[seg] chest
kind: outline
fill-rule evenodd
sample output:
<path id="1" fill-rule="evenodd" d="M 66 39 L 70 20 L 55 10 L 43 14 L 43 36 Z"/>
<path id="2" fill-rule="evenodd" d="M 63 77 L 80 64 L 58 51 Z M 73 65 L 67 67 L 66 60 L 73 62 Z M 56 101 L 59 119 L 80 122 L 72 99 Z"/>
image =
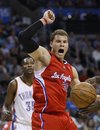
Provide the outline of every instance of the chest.
<path id="1" fill-rule="evenodd" d="M 53 58 L 49 66 L 47 67 L 42 75 L 42 76 L 46 78 L 46 76 L 49 80 L 63 83 L 67 83 L 71 82 L 71 80 L 73 76 L 72 72 L 71 65 L 66 62 L 64 63 L 61 62 L 56 59 L 54 60 Z"/>

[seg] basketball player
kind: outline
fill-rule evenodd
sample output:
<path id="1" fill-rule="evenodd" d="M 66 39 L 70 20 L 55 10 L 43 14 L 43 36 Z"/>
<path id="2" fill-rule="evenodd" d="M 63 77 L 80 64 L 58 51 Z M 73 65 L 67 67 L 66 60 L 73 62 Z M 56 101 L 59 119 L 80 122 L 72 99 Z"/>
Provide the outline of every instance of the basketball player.
<path id="1" fill-rule="evenodd" d="M 10 130 L 15 130 L 13 129 L 20 130 L 30 130 L 32 129 L 31 122 L 31 118 L 33 110 L 34 102 L 32 95 L 33 95 L 33 87 L 34 73 L 34 60 L 30 57 L 25 57 L 22 63 L 22 67 L 23 73 L 22 75 L 17 77 L 9 83 L 7 91 L 7 95 L 5 99 L 2 111 L 2 115 L 1 117 L 2 121 L 8 121 L 12 120 L 12 124 L 11 125 Z"/>
<path id="2" fill-rule="evenodd" d="M 80 83 L 76 69 L 65 60 L 64 59 L 65 54 L 68 50 L 68 35 L 64 30 L 60 29 L 54 31 L 51 36 L 50 41 L 51 52 L 50 52 L 45 48 L 37 44 L 32 38 L 35 33 L 42 27 L 48 24 L 49 24 L 53 23 L 55 19 L 55 15 L 54 14 L 51 10 L 47 10 L 44 14 L 42 18 L 37 21 L 24 30 L 19 33 L 19 40 L 23 47 L 26 53 L 32 57 L 35 61 L 35 77 L 37 78 L 33 84 L 34 89 L 34 93 L 33 95 L 35 102 L 34 107 L 34 111 L 32 115 L 32 129 L 35 130 L 78 130 L 76 126 L 69 115 L 66 111 L 66 103 L 67 91 L 69 86 L 73 87 L 76 84 Z"/>

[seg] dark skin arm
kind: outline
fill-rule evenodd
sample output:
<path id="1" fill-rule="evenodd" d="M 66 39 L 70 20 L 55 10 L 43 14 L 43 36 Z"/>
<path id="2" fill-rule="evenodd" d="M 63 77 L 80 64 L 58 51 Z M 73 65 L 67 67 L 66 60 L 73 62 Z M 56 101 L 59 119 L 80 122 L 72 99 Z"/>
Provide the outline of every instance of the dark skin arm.
<path id="1" fill-rule="evenodd" d="M 94 87 L 96 84 L 100 84 L 100 76 L 94 76 L 96 77 L 89 78 L 84 82 L 87 82 L 93 85 Z"/>
<path id="2" fill-rule="evenodd" d="M 12 120 L 12 113 L 11 115 L 12 111 L 11 109 L 12 105 L 12 104 L 14 100 L 17 89 L 17 85 L 15 80 L 13 80 L 9 83 L 7 91 L 7 94 L 5 98 L 4 104 L 2 109 L 1 120 L 4 121 L 8 121 Z"/>
<path id="3" fill-rule="evenodd" d="M 100 95 L 98 95 L 96 101 L 87 108 L 80 111 L 81 114 L 91 114 L 97 112 L 99 109 L 100 111 Z"/>
<path id="4" fill-rule="evenodd" d="M 99 109 L 100 111 L 100 95 L 97 95 L 96 101 L 87 108 L 82 110 L 81 113 L 84 114 L 90 114 L 98 111 Z M 86 82 L 87 82 L 93 85 L 94 87 L 98 84 L 100 84 L 100 76 L 97 76 L 90 78 L 85 81 Z"/>

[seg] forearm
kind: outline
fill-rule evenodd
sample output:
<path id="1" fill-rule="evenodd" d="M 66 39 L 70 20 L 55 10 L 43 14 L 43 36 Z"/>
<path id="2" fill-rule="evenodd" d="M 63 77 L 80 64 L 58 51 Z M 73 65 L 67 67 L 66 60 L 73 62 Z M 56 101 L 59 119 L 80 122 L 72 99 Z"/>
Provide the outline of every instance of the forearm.
<path id="1" fill-rule="evenodd" d="M 100 84 L 100 76 L 95 76 L 96 82 L 98 84 Z"/>
<path id="2" fill-rule="evenodd" d="M 29 39 L 33 37 L 40 29 L 42 27 L 44 27 L 42 26 L 48 24 L 47 20 L 46 19 L 42 17 L 42 18 L 35 22 L 29 26 L 24 30 L 20 32 L 18 37 L 20 40 L 24 39 L 22 40 L 26 39 Z"/>
<path id="3" fill-rule="evenodd" d="M 39 20 L 37 21 L 28 27 L 24 30 L 20 32 L 18 37 L 19 39 L 20 40 L 29 39 L 33 37 L 40 29 L 43 25 L 43 23 Z"/>
<path id="4" fill-rule="evenodd" d="M 55 16 L 53 12 L 49 10 L 48 10 L 44 13 L 43 17 L 28 27 L 24 30 L 19 33 L 18 37 L 19 41 L 22 45 L 25 52 L 28 53 L 32 53 L 39 48 L 39 46 L 32 38 L 38 31 L 43 25 L 50 24 L 54 22 L 55 18 Z"/>
<path id="5" fill-rule="evenodd" d="M 1 119 L 3 122 L 6 121 L 11 121 L 12 119 L 12 113 L 11 108 L 6 108 L 8 107 L 3 106 L 1 114 Z"/>
<path id="6" fill-rule="evenodd" d="M 99 101 L 100 103 L 100 95 L 97 95 L 97 101 Z"/>
<path id="7" fill-rule="evenodd" d="M 19 34 L 19 39 L 28 39 L 32 38 L 33 35 L 36 34 L 37 31 L 44 25 L 53 23 L 55 19 L 55 14 L 50 10 L 48 10 L 44 12 L 43 17 L 28 27 L 23 31 L 22 30 Z"/>
<path id="8" fill-rule="evenodd" d="M 22 45 L 24 50 L 26 53 L 30 53 L 33 52 L 39 48 L 39 46 L 32 38 L 35 33 L 43 26 L 43 24 L 39 19 L 38 21 L 34 23 L 24 30 L 19 33 L 18 37 L 19 41 Z"/>
<path id="9" fill-rule="evenodd" d="M 11 112 L 11 107 L 10 107 L 3 105 L 2 110 L 2 112 Z"/>
<path id="10" fill-rule="evenodd" d="M 89 78 L 85 81 L 93 85 L 93 86 L 97 86 L 95 85 L 100 84 L 100 76 L 95 76 L 91 78 Z"/>

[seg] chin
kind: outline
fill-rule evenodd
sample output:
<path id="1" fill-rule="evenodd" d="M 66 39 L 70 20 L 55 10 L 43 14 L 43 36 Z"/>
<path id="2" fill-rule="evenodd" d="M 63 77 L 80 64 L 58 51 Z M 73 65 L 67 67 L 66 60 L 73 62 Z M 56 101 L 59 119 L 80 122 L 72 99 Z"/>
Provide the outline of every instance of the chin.
<path id="1" fill-rule="evenodd" d="M 34 73 L 32 72 L 28 72 L 29 75 L 32 75 Z"/>
<path id="2" fill-rule="evenodd" d="M 61 60 L 65 59 L 64 58 L 64 56 L 62 55 L 58 55 L 57 58 Z"/>

